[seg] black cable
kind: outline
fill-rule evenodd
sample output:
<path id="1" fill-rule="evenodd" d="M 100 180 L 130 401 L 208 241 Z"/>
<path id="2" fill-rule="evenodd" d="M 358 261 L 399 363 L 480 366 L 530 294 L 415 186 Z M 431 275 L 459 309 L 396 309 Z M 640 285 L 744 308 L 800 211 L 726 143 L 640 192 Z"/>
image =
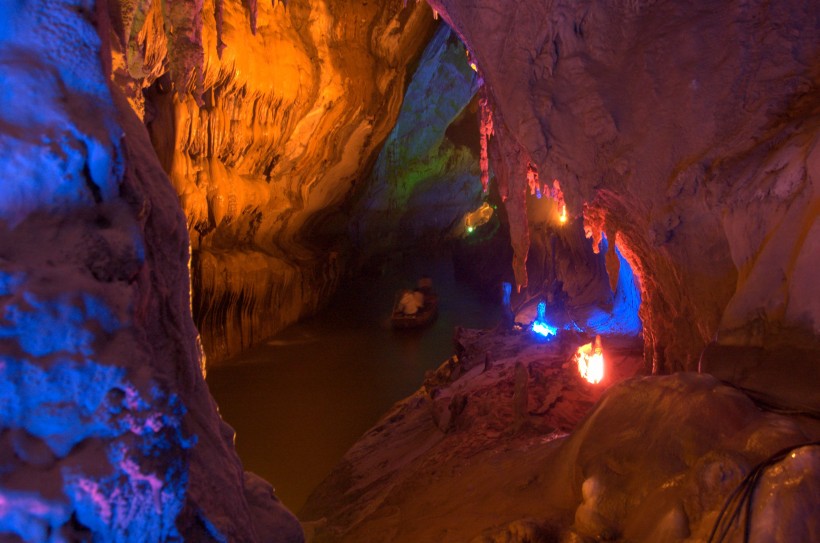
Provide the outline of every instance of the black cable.
<path id="1" fill-rule="evenodd" d="M 820 411 L 807 406 L 785 407 L 781 404 L 775 403 L 777 399 L 767 395 L 760 391 L 742 387 L 730 381 L 719 379 L 721 384 L 737 390 L 741 392 L 748 397 L 758 407 L 766 411 L 778 414 L 792 416 L 804 416 L 820 420 Z"/>
<path id="2" fill-rule="evenodd" d="M 766 470 L 771 466 L 781 461 L 794 451 L 803 447 L 820 446 L 820 441 L 813 441 L 788 447 L 779 451 L 755 467 L 732 492 L 721 509 L 710 533 L 707 543 L 720 543 L 725 539 L 731 528 L 740 517 L 741 510 L 745 509 L 745 520 L 743 530 L 743 542 L 748 543 L 751 532 L 752 507 L 755 490 Z M 725 516 L 734 502 L 737 503 L 726 521 Z M 718 539 L 714 538 L 722 524 L 723 526 Z"/>

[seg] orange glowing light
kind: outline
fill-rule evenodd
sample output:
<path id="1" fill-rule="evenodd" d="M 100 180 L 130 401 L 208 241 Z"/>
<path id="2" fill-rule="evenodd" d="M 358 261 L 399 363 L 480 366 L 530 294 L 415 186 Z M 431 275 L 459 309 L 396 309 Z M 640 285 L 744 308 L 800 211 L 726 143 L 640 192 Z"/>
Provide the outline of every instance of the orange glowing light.
<path id="1" fill-rule="evenodd" d="M 465 229 L 468 234 L 472 233 L 476 228 L 485 224 L 491 219 L 494 212 L 494 208 L 485 201 L 479 208 L 466 214 L 465 215 L 463 220 Z"/>
<path id="2" fill-rule="evenodd" d="M 567 221 L 567 211 L 566 206 L 567 205 L 563 204 L 561 210 L 560 216 L 559 217 L 559 221 L 562 225 L 566 223 Z"/>
<path id="3" fill-rule="evenodd" d="M 579 347 L 576 353 L 576 358 L 579 372 L 584 379 L 593 384 L 599 383 L 603 380 L 604 372 L 604 359 L 601 344 L 600 336 L 596 336 L 595 342 L 586 344 Z"/>

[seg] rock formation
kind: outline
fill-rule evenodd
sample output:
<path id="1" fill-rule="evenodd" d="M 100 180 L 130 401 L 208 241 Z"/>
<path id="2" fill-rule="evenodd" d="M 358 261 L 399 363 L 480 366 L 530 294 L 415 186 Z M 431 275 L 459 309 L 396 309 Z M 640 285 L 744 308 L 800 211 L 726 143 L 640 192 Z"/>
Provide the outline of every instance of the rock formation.
<path id="1" fill-rule="evenodd" d="M 301 529 L 264 481 L 244 471 L 203 379 L 205 362 L 191 308 L 213 361 L 230 356 L 316 308 L 333 291 L 345 266 L 349 212 L 361 214 L 363 244 L 384 224 L 415 237 L 432 226 L 444 229 L 480 195 L 462 181 L 475 177 L 469 153 L 438 129 L 420 150 L 404 148 L 400 129 L 368 188 L 363 179 L 399 114 L 408 71 L 435 29 L 426 3 L 385 2 L 214 0 L 30 0 L 7 3 L 0 24 L 0 463 L 0 537 L 33 541 L 113 540 L 300 541 Z M 731 376 L 737 360 L 722 350 L 732 346 L 818 348 L 820 305 L 813 279 L 820 264 L 817 182 L 820 177 L 820 11 L 810 2 L 604 0 L 429 0 L 463 40 L 482 81 L 475 107 L 481 180 L 488 182 L 491 165 L 507 218 L 515 279 L 522 288 L 531 279 L 546 289 L 560 274 L 526 261 L 566 252 L 564 277 L 586 231 L 597 249 L 607 243 L 620 251 L 576 258 L 593 264 L 564 292 L 586 302 L 633 303 L 631 296 L 611 300 L 613 287 L 629 283 L 619 262 L 629 262 L 640 284 L 646 360 L 656 372 L 695 368 L 704 359 Z M 563 390 L 532 392 L 557 368 L 492 361 L 485 354 L 473 368 L 452 367 L 441 383 L 397 406 L 398 415 L 357 445 L 332 479 L 313 509 L 330 519 L 329 536 L 374 525 L 386 532 L 402 526 L 397 506 L 430 507 L 419 484 L 433 475 L 441 506 L 452 506 L 450 479 L 471 467 L 446 446 L 425 460 L 418 436 L 430 447 L 457 442 L 476 421 L 495 432 L 511 421 L 517 449 L 500 458 L 474 433 L 463 451 L 513 470 L 517 459 L 580 470 L 557 480 L 547 508 L 537 501 L 545 484 L 537 477 L 514 480 L 526 500 L 505 503 L 513 512 L 476 537 L 550 537 L 556 525 L 573 537 L 655 540 L 703 536 L 718 508 L 713 486 L 733 481 L 776 448 L 818 437 L 816 426 L 760 412 L 746 397 L 706 376 L 683 375 L 634 381 L 613 389 L 575 434 L 558 446 L 547 443 L 547 421 L 533 431 L 527 407 L 531 394 L 551 411 Z M 816 490 L 817 454 L 798 450 L 765 484 L 781 497 L 761 503 L 762 519 L 786 502 L 788 514 L 804 515 L 802 495 Z M 532 192 L 553 196 L 548 213 L 567 203 L 570 228 L 557 251 L 539 230 Z M 435 96 L 439 115 L 459 124 L 473 80 L 461 65 L 459 94 Z M 374 485 L 356 488 L 391 499 L 333 509 L 338 493 L 363 480 Z M 415 182 L 418 171 L 439 174 L 437 160 L 458 174 L 450 188 Z M 458 530 L 473 529 L 469 519 L 492 513 L 469 504 L 449 510 Z M 749 385 L 772 387 L 768 376 L 779 356 L 764 356 Z M 472 470 L 467 481 L 480 481 L 478 496 L 492 496 L 502 481 Z M 484 394 L 514 398 L 504 411 L 474 400 Z M 702 412 L 719 412 L 719 431 L 707 440 Z M 410 466 L 396 488 L 377 469 Z M 438 224 L 416 211 L 430 204 L 448 213 Z M 462 51 L 440 35 L 439 58 Z M 781 474 L 807 486 L 782 490 Z M 625 474 L 636 464 L 646 467 L 638 482 Z M 465 193 L 464 200 L 442 203 L 449 190 Z M 379 186 L 397 163 L 396 185 Z M 816 352 L 799 363 L 816 371 Z M 387 462 L 371 470 L 373 449 Z M 567 430 L 582 414 L 555 425 Z M 397 457 L 408 444 L 417 457 Z M 524 519 L 521 502 L 538 516 Z M 392 163 L 389 150 L 407 152 Z M 816 401 L 810 385 L 800 395 Z"/>
<path id="2" fill-rule="evenodd" d="M 426 4 L 391 2 L 290 1 L 250 2 L 217 0 L 197 3 L 121 2 L 114 4 L 115 81 L 128 91 L 134 109 L 141 110 L 164 169 L 168 172 L 186 216 L 193 250 L 194 315 L 211 363 L 233 355 L 313 311 L 333 292 L 343 269 L 347 245 L 341 209 L 361 182 L 397 117 L 407 83 L 407 66 L 421 53 L 436 24 Z"/>
<path id="3" fill-rule="evenodd" d="M 534 164 L 541 183 L 559 179 L 571 216 L 583 216 L 590 235 L 598 241 L 604 233 L 618 247 L 640 277 L 643 302 L 641 310 L 648 360 L 655 370 L 693 369 L 707 342 L 738 345 L 809 344 L 815 346 L 820 326 L 820 297 L 815 295 L 809 278 L 820 263 L 817 185 L 819 175 L 818 114 L 818 12 L 810 2 L 733 2 L 724 4 L 635 1 L 581 2 L 557 0 L 541 3 L 486 0 L 431 0 L 431 4 L 462 37 L 483 79 L 495 134 L 490 141 L 490 159 L 508 203 L 518 283 L 527 283 L 524 266 L 528 245 L 525 210 L 528 168 Z M 610 274 L 617 275 L 617 262 L 609 259 Z"/>
<path id="4" fill-rule="evenodd" d="M 189 245 L 185 221 L 173 190 L 154 153 L 147 132 L 118 89 L 109 87 L 105 5 L 73 0 L 7 3 L 0 26 L 0 291 L 0 540 L 15 541 L 302 541 L 302 532 L 295 518 L 276 499 L 269 485 L 244 472 L 232 444 L 233 431 L 221 420 L 203 378 L 203 360 L 190 310 Z"/>

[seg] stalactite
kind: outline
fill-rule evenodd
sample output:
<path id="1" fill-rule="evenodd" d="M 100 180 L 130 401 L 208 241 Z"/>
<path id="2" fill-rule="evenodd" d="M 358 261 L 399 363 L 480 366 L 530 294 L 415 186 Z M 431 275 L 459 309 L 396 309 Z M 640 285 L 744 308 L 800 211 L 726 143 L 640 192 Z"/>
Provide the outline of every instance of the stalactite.
<path id="1" fill-rule="evenodd" d="M 490 143 L 493 147 L 493 168 L 496 175 L 497 187 L 507 212 L 513 256 L 512 266 L 518 290 L 528 285 L 528 278 L 526 266 L 530 243 L 529 225 L 527 211 L 527 203 L 528 175 L 527 166 L 530 162 L 527 154 L 510 135 L 502 119 L 496 119 L 497 123 L 493 126 L 493 132 L 496 136 Z"/>
<path id="2" fill-rule="evenodd" d="M 202 29 L 203 25 L 202 14 L 204 0 L 190 0 L 174 1 L 166 0 L 163 5 L 165 24 L 165 31 L 169 41 L 170 73 L 178 94 L 181 98 L 190 91 L 199 105 L 203 104 L 202 97 L 204 90 L 204 51 L 202 43 Z"/>
<path id="3" fill-rule="evenodd" d="M 587 238 L 592 240 L 592 246 L 594 254 L 598 254 L 600 250 L 600 245 L 602 241 L 606 226 L 605 217 L 603 210 L 597 207 L 585 203 L 583 207 L 584 231 Z"/>
<path id="4" fill-rule="evenodd" d="M 222 57 L 222 53 L 226 46 L 222 38 L 223 34 L 224 10 L 224 0 L 215 0 L 215 5 L 214 12 L 217 36 L 217 55 L 220 60 Z"/>
<path id="5" fill-rule="evenodd" d="M 563 192 L 561 188 L 560 183 L 558 179 L 553 179 L 553 185 L 550 191 L 550 197 L 560 206 L 564 206 L 566 205 Z"/>
<path id="6" fill-rule="evenodd" d="M 480 159 L 481 181 L 484 192 L 488 193 L 489 177 L 489 163 L 488 140 L 494 133 L 492 110 L 490 108 L 486 91 L 482 87 L 479 102 L 481 119 L 480 120 Z"/>
<path id="7" fill-rule="evenodd" d="M 258 7 L 257 0 L 247 0 L 247 5 L 249 12 L 251 33 L 255 36 L 257 29 L 257 25 Z"/>
<path id="8" fill-rule="evenodd" d="M 515 164 L 508 166 L 507 171 L 512 175 L 507 181 L 508 198 L 505 202 L 509 223 L 511 243 L 514 253 L 512 266 L 516 281 L 519 290 L 528 285 L 528 276 L 526 264 L 530 246 L 530 236 L 527 209 L 527 172 L 524 166 L 525 162 L 519 160 L 522 149 L 518 148 L 513 160 L 518 159 Z"/>
<path id="9" fill-rule="evenodd" d="M 537 198 L 541 198 L 542 194 L 541 186 L 539 182 L 539 178 L 537 168 L 532 162 L 528 162 L 526 176 L 531 195 L 535 195 Z"/>
<path id="10" fill-rule="evenodd" d="M 549 196 L 556 204 L 556 206 L 559 210 L 559 215 L 558 220 L 561 225 L 565 224 L 568 220 L 568 212 L 565 198 L 558 179 L 553 179 L 552 186 L 549 191 Z M 546 186 L 542 189 L 546 191 Z"/>

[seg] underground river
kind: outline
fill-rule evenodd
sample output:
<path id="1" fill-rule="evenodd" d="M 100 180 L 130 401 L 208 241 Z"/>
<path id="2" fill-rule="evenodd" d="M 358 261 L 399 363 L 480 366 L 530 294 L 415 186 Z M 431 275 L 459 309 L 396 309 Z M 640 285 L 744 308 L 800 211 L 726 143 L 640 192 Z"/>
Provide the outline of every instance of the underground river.
<path id="1" fill-rule="evenodd" d="M 344 286 L 330 303 L 318 316 L 290 327 L 264 344 L 223 365 L 209 369 L 207 381 L 223 417 L 236 431 L 236 445 L 246 470 L 253 471 L 272 483 L 279 498 L 294 512 L 298 512 L 313 488 L 318 485 L 351 445 L 385 413 L 392 404 L 415 391 L 422 383 L 426 371 L 434 368 L 454 353 L 452 338 L 455 325 L 482 328 L 498 323 L 499 311 L 496 303 L 480 299 L 476 292 L 455 280 L 450 256 L 430 256 L 393 262 L 383 267 L 383 273 L 357 279 Z M 416 278 L 424 274 L 431 276 L 439 298 L 439 317 L 431 326 L 422 330 L 392 331 L 388 318 L 398 288 L 414 286 Z"/>

